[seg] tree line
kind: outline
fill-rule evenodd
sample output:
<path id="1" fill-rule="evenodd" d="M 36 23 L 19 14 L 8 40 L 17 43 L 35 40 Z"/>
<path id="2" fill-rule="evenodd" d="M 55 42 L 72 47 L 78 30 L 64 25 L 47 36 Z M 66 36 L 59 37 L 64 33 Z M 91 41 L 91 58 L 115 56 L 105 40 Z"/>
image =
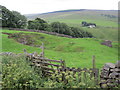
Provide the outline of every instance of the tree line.
<path id="1" fill-rule="evenodd" d="M 24 29 L 24 28 L 29 29 L 38 30 L 42 30 L 51 32 L 55 32 L 61 34 L 69 35 L 73 37 L 79 38 L 88 37 L 92 37 L 94 36 L 90 33 L 79 28 L 75 27 L 71 27 L 69 26 L 65 23 L 57 22 L 53 22 L 49 24 L 47 23 L 48 22 L 40 18 L 35 18 L 37 19 L 27 21 L 27 19 L 23 14 L 22 16 L 19 12 L 15 11 L 11 11 L 6 8 L 7 7 L 1 6 L 0 6 L 2 14 L 3 15 L 0 15 L 1 18 L 0 19 L 1 23 L 2 21 L 1 27 L 15 28 L 19 28 Z"/>

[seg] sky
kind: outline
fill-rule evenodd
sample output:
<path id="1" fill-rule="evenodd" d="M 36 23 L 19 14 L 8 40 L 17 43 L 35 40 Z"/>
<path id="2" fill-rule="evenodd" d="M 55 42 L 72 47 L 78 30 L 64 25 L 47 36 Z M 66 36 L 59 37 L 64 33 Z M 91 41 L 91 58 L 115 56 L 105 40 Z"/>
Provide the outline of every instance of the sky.
<path id="1" fill-rule="evenodd" d="M 0 0 L 0 5 L 2 5 L 9 9 L 10 10 L 12 10 L 20 12 L 22 14 L 27 14 L 40 13 L 44 13 L 49 12 L 62 10 L 73 9 L 92 9 L 107 10 L 118 10 L 118 4 L 119 0 Z"/>

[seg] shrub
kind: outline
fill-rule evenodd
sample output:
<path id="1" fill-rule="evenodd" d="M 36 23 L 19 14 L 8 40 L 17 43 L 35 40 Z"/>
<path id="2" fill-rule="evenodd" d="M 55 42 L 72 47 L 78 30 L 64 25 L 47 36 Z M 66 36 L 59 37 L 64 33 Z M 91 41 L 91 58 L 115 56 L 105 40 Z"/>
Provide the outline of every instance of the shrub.
<path id="1" fill-rule="evenodd" d="M 1 66 L 3 66 L 2 75 L 2 82 L 3 80 L 2 84 L 3 82 L 2 87 L 5 88 L 34 88 L 39 86 L 40 88 L 41 84 L 41 80 L 40 75 L 39 75 L 36 73 L 35 73 L 34 69 L 30 67 L 28 62 L 26 62 L 26 60 L 25 56 L 21 55 L 23 56 L 19 55 L 21 56 L 13 56 L 15 57 L 11 56 L 4 56 L 2 57 L 3 61 L 3 65 Z"/>
<path id="2" fill-rule="evenodd" d="M 36 20 L 32 20 L 28 21 L 28 29 L 43 30 L 47 30 L 45 29 L 49 27 L 49 26 L 47 22 L 42 19 L 38 18 L 34 19 Z"/>
<path id="3" fill-rule="evenodd" d="M 81 76 L 79 77 L 78 73 L 74 74 L 73 72 L 69 71 L 65 72 L 58 73 L 60 72 L 54 72 L 56 73 L 52 75 L 50 79 L 49 77 L 49 80 L 44 83 L 44 87 L 49 88 L 65 88 L 63 89 L 68 88 L 99 88 L 99 86 L 95 83 L 95 79 L 90 77 L 90 74 L 88 73 L 84 74 L 84 71 L 81 72 Z"/>

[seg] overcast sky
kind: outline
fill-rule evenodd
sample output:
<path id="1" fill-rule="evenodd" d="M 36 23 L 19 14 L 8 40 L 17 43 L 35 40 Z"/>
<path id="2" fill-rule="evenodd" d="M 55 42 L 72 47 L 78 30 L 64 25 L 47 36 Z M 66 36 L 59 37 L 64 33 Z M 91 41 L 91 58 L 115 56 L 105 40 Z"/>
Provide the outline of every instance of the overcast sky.
<path id="1" fill-rule="evenodd" d="M 8 9 L 17 11 L 21 13 L 22 14 L 27 14 L 38 13 L 42 13 L 56 11 L 60 10 L 73 9 L 95 9 L 110 10 L 117 10 L 118 8 L 118 4 L 119 0 L 0 0 L 0 4 L 8 8 Z"/>

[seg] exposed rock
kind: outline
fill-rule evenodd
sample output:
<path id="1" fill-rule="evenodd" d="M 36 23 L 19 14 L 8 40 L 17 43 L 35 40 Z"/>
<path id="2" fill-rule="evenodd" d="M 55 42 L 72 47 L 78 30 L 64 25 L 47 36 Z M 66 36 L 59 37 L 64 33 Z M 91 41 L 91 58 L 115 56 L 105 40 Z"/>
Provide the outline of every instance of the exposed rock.
<path id="1" fill-rule="evenodd" d="M 120 68 L 120 60 L 118 61 L 117 62 L 115 65 L 117 68 Z"/>
<path id="2" fill-rule="evenodd" d="M 112 47 L 112 41 L 108 40 L 106 40 L 102 42 L 101 45 L 105 45 L 109 47 Z"/>
<path id="3" fill-rule="evenodd" d="M 120 69 L 116 68 L 112 69 L 109 71 L 116 72 L 120 72 Z"/>
<path id="4" fill-rule="evenodd" d="M 115 64 L 111 63 L 106 63 L 104 67 L 104 69 L 107 68 L 111 69 L 109 68 L 115 68 Z"/>
<path id="5" fill-rule="evenodd" d="M 119 74 L 115 72 L 111 73 L 109 75 L 110 78 L 116 78 L 117 74 L 118 76 Z"/>

